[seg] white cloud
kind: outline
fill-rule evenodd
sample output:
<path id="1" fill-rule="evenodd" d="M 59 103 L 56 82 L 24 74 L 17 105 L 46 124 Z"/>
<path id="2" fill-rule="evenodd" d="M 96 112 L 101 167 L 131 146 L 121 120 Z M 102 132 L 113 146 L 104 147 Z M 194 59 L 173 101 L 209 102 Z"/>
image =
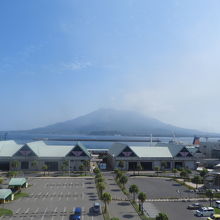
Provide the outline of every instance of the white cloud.
<path id="1" fill-rule="evenodd" d="M 61 63 L 61 69 L 64 71 L 68 70 L 73 71 L 78 70 L 85 69 L 91 66 L 92 66 L 91 62 L 87 61 L 88 62 L 72 61 L 74 62 L 65 63 Z"/>

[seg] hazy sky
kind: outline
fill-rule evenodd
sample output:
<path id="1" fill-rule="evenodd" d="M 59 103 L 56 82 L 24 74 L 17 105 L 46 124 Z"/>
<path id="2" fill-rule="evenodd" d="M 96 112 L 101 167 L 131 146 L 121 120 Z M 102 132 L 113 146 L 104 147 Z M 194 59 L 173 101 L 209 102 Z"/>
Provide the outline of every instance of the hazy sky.
<path id="1" fill-rule="evenodd" d="M 28 129 L 70 119 L 90 112 L 99 108 L 110 108 L 135 110 L 174 125 L 208 131 L 220 132 L 220 0 L 214 0 L 112 0 L 1 0 L 0 5 L 0 92 L 1 96 L 0 115 L 0 130 L 17 129 Z"/>

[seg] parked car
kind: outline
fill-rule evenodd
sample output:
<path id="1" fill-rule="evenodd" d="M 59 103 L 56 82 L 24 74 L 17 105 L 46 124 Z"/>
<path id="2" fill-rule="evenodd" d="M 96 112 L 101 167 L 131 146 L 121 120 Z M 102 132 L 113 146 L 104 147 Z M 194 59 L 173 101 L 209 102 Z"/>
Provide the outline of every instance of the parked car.
<path id="1" fill-rule="evenodd" d="M 71 220 L 80 220 L 81 218 L 82 211 L 80 207 L 76 207 L 74 211 L 74 215 L 73 213 L 70 217 Z"/>
<path id="2" fill-rule="evenodd" d="M 220 214 L 216 214 L 212 215 L 212 216 L 207 218 L 207 220 L 220 220 Z"/>
<path id="3" fill-rule="evenodd" d="M 214 208 L 210 207 L 201 207 L 200 209 L 196 210 L 196 216 L 201 217 L 205 216 L 203 217 L 209 217 L 214 215 Z"/>
<path id="4" fill-rule="evenodd" d="M 192 210 L 197 210 L 202 207 L 200 203 L 194 203 L 190 205 L 186 208 Z"/>
<path id="5" fill-rule="evenodd" d="M 93 209 L 92 207 L 93 212 L 97 214 L 101 214 L 101 207 L 100 203 L 96 202 L 93 204 Z"/>

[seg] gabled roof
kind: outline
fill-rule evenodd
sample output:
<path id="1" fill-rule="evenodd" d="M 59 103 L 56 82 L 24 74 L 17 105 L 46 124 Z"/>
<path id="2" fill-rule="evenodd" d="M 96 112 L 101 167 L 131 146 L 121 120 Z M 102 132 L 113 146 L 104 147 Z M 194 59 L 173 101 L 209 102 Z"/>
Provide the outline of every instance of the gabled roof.
<path id="1" fill-rule="evenodd" d="M 142 157 L 143 159 L 143 157 L 158 158 L 172 158 L 172 154 L 170 152 L 168 147 L 149 147 L 151 146 L 147 147 L 135 146 L 130 146 L 130 147 L 133 151 L 138 157 Z"/>
<path id="2" fill-rule="evenodd" d="M 82 156 L 86 156 L 91 157 L 91 155 L 89 151 L 84 146 L 81 142 L 79 142 L 72 148 L 71 149 L 65 156 L 73 156 L 77 157 Z"/>
<path id="3" fill-rule="evenodd" d="M 10 189 L 0 189 L 0 199 L 5 199 L 10 195 L 12 194 L 12 190 Z"/>
<path id="4" fill-rule="evenodd" d="M 123 149 L 127 147 L 129 145 L 122 143 L 114 143 L 109 150 L 108 153 L 114 156 L 118 156 L 123 150 Z"/>
<path id="5" fill-rule="evenodd" d="M 0 157 L 9 157 L 13 156 L 15 152 L 16 152 L 20 149 L 22 145 L 17 144 L 15 141 L 11 140 L 6 140 L 8 141 L 0 141 Z"/>
<path id="6" fill-rule="evenodd" d="M 35 154 L 39 157 L 65 157 L 65 156 L 69 151 L 72 147 L 73 146 L 53 145 L 48 145 L 46 144 L 42 141 L 38 141 L 36 142 L 32 142 L 25 144 L 31 149 L 32 149 Z"/>
<path id="7" fill-rule="evenodd" d="M 10 183 L 9 181 L 9 186 L 20 186 L 24 185 L 27 181 L 26 182 L 26 178 L 11 178 Z"/>

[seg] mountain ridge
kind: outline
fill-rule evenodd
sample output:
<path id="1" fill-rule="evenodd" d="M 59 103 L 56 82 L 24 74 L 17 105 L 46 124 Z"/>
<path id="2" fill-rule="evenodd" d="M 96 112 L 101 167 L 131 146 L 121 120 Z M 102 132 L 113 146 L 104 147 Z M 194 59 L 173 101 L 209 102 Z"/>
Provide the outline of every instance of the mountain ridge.
<path id="1" fill-rule="evenodd" d="M 53 134 L 57 133 L 66 134 L 103 135 L 137 135 L 141 136 L 143 135 L 166 136 L 172 136 L 174 132 L 175 136 L 183 136 L 206 135 L 214 135 L 214 133 L 203 132 L 194 129 L 190 129 L 182 128 L 165 123 L 157 119 L 145 116 L 137 112 L 130 111 L 126 111 L 111 109 L 99 109 L 92 112 L 67 121 L 57 123 L 43 127 L 27 130 L 25 132 L 32 133 L 38 133 Z"/>

